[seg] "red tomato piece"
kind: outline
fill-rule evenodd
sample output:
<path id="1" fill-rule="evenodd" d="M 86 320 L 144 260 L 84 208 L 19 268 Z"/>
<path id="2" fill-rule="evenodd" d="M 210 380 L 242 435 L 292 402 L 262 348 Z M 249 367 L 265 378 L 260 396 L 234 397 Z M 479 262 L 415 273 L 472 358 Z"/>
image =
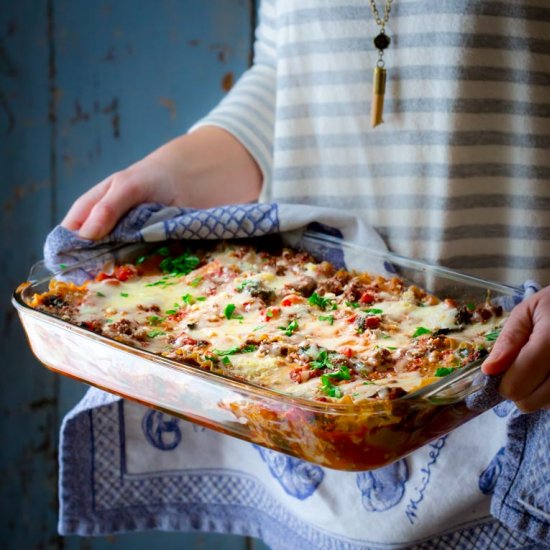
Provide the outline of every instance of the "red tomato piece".
<path id="1" fill-rule="evenodd" d="M 361 296 L 359 300 L 360 303 L 365 304 L 370 304 L 374 302 L 376 298 L 371 294 L 373 293 L 366 292 L 361 295 Z"/>
<path id="2" fill-rule="evenodd" d="M 137 271 L 136 267 L 132 265 L 126 264 L 127 265 L 117 266 L 115 270 L 114 276 L 120 281 L 126 281 L 137 276 Z"/>

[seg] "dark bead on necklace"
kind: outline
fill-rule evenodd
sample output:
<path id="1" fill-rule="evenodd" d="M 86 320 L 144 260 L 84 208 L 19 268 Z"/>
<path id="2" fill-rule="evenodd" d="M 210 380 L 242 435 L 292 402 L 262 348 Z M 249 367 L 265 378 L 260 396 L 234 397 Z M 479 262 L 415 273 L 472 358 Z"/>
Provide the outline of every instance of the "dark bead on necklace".
<path id="1" fill-rule="evenodd" d="M 385 50 L 389 46 L 391 41 L 389 37 L 385 33 L 381 33 L 375 37 L 373 43 L 374 41 L 374 46 L 379 50 Z"/>

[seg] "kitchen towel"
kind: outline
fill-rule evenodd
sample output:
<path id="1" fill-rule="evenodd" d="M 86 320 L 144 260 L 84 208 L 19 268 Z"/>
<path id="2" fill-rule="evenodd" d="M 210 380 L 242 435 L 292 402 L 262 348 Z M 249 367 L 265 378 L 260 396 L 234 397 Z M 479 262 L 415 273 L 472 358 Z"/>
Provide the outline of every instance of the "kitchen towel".
<path id="1" fill-rule="evenodd" d="M 275 550 L 312 549 L 470 548 L 507 549 L 526 547 L 534 542 L 549 543 L 548 467 L 549 412 L 521 415 L 507 401 L 388 467 L 369 472 L 350 473 L 331 470 L 202 428 L 162 412 L 148 409 L 92 388 L 63 421 L 60 445 L 60 534 L 95 535 L 149 529 L 232 533 L 260 537 Z M 121 242 L 155 242 L 170 239 L 225 239 L 281 233 L 296 243 L 304 228 L 319 230 L 361 245 L 384 249 L 384 243 L 363 219 L 330 209 L 299 205 L 255 204 L 233 205 L 206 210 L 182 209 L 149 204 L 130 212 L 107 238 L 98 242 L 86 241 L 61 227 L 54 229 L 46 241 L 45 258 L 51 268 L 80 261 Z M 365 268 L 369 266 L 352 265 L 344 253 L 339 259 L 350 267 Z M 531 292 L 536 289 L 529 283 L 524 289 Z M 383 266 L 391 273 L 391 264 Z"/>

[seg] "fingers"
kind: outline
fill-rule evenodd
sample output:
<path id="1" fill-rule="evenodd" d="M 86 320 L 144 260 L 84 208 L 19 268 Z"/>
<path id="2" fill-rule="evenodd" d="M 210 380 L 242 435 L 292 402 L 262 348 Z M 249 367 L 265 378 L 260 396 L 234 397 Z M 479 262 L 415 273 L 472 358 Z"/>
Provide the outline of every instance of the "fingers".
<path id="1" fill-rule="evenodd" d="M 61 223 L 62 226 L 73 231 L 78 231 L 88 217 L 92 209 L 105 194 L 109 188 L 112 177 L 111 176 L 93 187 L 76 200 L 71 207 Z"/>
<path id="2" fill-rule="evenodd" d="M 498 375 L 508 370 L 522 349 L 529 340 L 533 326 L 528 308 L 523 303 L 514 309 L 506 322 L 491 351 L 488 358 L 483 362 L 482 371 L 488 375 Z"/>
<path id="3" fill-rule="evenodd" d="M 121 175 L 114 175 L 108 182 L 106 186 L 106 192 L 92 205 L 88 215 L 79 230 L 79 234 L 82 238 L 91 239 L 100 239 L 107 235 L 114 227 L 120 218 L 133 207 L 145 201 L 144 186 L 135 183 L 134 179 Z"/>
<path id="4" fill-rule="evenodd" d="M 526 398 L 516 402 L 517 407 L 523 412 L 527 413 L 529 412 L 533 412 L 539 409 L 543 409 L 550 410 L 550 378 L 547 378 L 535 391 Z"/>

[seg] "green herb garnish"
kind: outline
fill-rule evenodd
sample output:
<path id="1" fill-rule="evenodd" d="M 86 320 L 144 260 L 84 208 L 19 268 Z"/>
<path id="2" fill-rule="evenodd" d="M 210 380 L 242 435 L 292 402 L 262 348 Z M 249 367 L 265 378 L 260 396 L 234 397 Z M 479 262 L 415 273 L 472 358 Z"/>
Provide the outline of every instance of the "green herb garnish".
<path id="1" fill-rule="evenodd" d="M 436 377 L 443 377 L 448 375 L 455 371 L 457 369 L 450 367 L 440 367 L 435 370 L 434 375 Z"/>
<path id="2" fill-rule="evenodd" d="M 416 338 L 422 335 L 429 334 L 431 334 L 431 330 L 428 329 L 424 327 L 420 326 L 421 327 L 417 327 L 412 336 L 414 338 Z"/>
<path id="3" fill-rule="evenodd" d="M 317 369 L 333 368 L 331 361 L 330 363 L 329 352 L 326 350 L 322 350 L 318 355 L 315 360 L 311 361 L 310 368 Z"/>
<path id="4" fill-rule="evenodd" d="M 277 327 L 285 332 L 285 334 L 290 337 L 294 331 L 295 332 L 299 328 L 296 320 L 292 320 L 286 327 L 282 326 Z"/>
<path id="5" fill-rule="evenodd" d="M 159 266 L 164 273 L 170 273 L 176 275 L 185 275 L 189 273 L 194 269 L 195 269 L 200 262 L 200 260 L 197 256 L 193 255 L 189 252 L 186 252 L 175 258 L 168 256 L 163 260 L 161 262 Z"/>
<path id="6" fill-rule="evenodd" d="M 243 319 L 243 315 L 235 315 L 234 313 L 236 308 L 235 304 L 230 303 L 225 307 L 224 312 L 225 317 L 229 320 L 232 319 Z"/>
<path id="7" fill-rule="evenodd" d="M 166 257 L 170 255 L 170 251 L 168 247 L 166 246 L 165 246 L 158 249 L 153 253 L 165 257 Z"/>
<path id="8" fill-rule="evenodd" d="M 158 329 L 156 329 L 147 333 L 147 336 L 151 338 L 154 338 L 160 335 L 162 335 L 167 334 L 163 331 Z"/>
<path id="9" fill-rule="evenodd" d="M 96 294 L 96 296 L 101 297 L 105 297 L 105 294 L 101 293 L 103 292 L 97 291 Z"/>
<path id="10" fill-rule="evenodd" d="M 326 321 L 331 325 L 333 325 L 334 320 L 334 316 L 332 315 L 328 315 L 324 316 L 319 316 L 318 319 L 322 321 Z"/>
<path id="11" fill-rule="evenodd" d="M 206 299 L 207 298 L 203 296 L 199 296 L 195 298 L 198 301 L 205 301 Z"/>
<path id="12" fill-rule="evenodd" d="M 249 353 L 253 352 L 257 350 L 257 346 L 256 345 L 250 344 L 251 345 L 247 345 L 241 348 L 241 353 Z"/>
<path id="13" fill-rule="evenodd" d="M 121 292 L 120 295 L 121 297 L 125 297 L 125 298 L 129 296 L 129 294 L 124 292 Z"/>
<path id="14" fill-rule="evenodd" d="M 375 315 L 382 314 L 383 314 L 383 310 L 382 309 L 374 308 L 369 308 L 362 310 L 366 313 Z"/>
<path id="15" fill-rule="evenodd" d="M 163 320 L 164 319 L 158 316 L 154 315 L 152 316 L 147 317 L 147 322 L 151 325 L 155 326 L 160 324 Z"/>
<path id="16" fill-rule="evenodd" d="M 228 358 L 230 357 L 224 356 L 222 359 L 222 363 L 226 365 L 230 365 L 231 363 L 230 359 Z"/>
<path id="17" fill-rule="evenodd" d="M 171 309 L 170 310 L 166 310 L 165 313 L 169 315 L 173 315 L 177 313 L 177 310 Z"/>
<path id="18" fill-rule="evenodd" d="M 348 367 L 344 365 L 341 365 L 338 371 L 332 372 L 327 373 L 326 375 L 334 379 L 339 380 L 347 380 L 351 379 L 351 375 Z"/>
<path id="19" fill-rule="evenodd" d="M 59 263 L 59 268 L 63 270 L 67 268 L 67 264 L 61 263 L 60 265 Z"/>
<path id="20" fill-rule="evenodd" d="M 234 346 L 226 350 L 213 350 L 214 353 L 219 356 L 226 356 L 235 354 L 240 352 L 240 347 L 236 346 Z"/>
<path id="21" fill-rule="evenodd" d="M 311 305 L 315 305 L 324 311 L 329 307 L 334 310 L 337 306 L 332 299 L 326 298 L 321 296 L 314 291 L 308 299 L 308 301 Z"/>
<path id="22" fill-rule="evenodd" d="M 196 287 L 199 285 L 203 278 L 202 276 L 198 276 L 189 283 L 191 287 Z"/>
<path id="23" fill-rule="evenodd" d="M 485 335 L 485 339 L 489 341 L 495 341 L 498 337 L 500 333 L 500 329 L 488 333 Z"/>
<path id="24" fill-rule="evenodd" d="M 358 308 L 360 306 L 359 302 L 351 302 L 346 300 L 345 303 L 346 306 L 354 308 Z"/>
<path id="25" fill-rule="evenodd" d="M 327 395 L 335 398 L 339 398 L 343 396 L 342 391 L 338 387 L 333 384 L 328 375 L 321 375 L 321 383 L 322 385 L 321 390 Z"/>
<path id="26" fill-rule="evenodd" d="M 190 294 L 186 294 L 181 297 L 184 303 L 188 304 L 186 305 L 191 305 L 195 302 L 195 298 Z"/>

